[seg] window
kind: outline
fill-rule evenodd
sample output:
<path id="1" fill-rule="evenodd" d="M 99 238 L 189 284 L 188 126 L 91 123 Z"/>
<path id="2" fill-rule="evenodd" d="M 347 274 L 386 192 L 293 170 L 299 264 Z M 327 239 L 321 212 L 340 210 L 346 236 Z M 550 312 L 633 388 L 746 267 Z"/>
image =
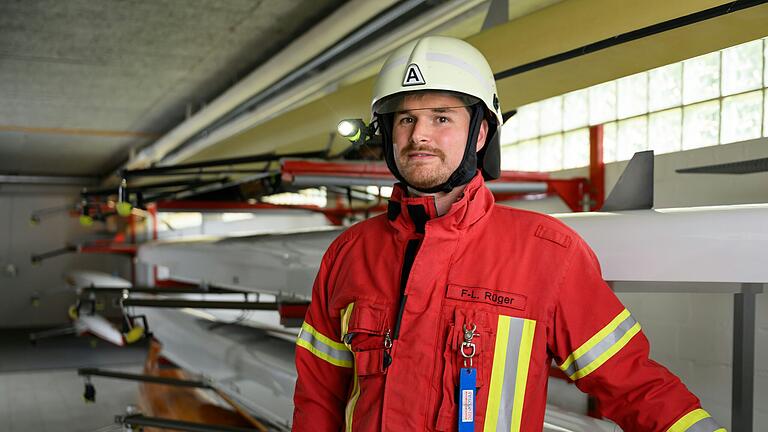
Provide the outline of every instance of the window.
<path id="1" fill-rule="evenodd" d="M 588 92 L 585 90 L 574 91 L 563 96 L 563 108 L 564 112 L 563 117 L 563 130 L 569 130 L 589 125 L 588 124 L 588 117 L 589 113 L 588 108 Z"/>
<path id="2" fill-rule="evenodd" d="M 723 58 L 722 75 L 722 94 L 726 96 L 757 89 L 762 87 L 763 75 L 763 40 L 758 40 L 723 50 L 722 54 Z"/>
<path id="3" fill-rule="evenodd" d="M 540 103 L 539 130 L 542 135 L 558 132 L 562 131 L 562 116 L 563 112 L 562 107 L 562 97 L 556 97 L 545 100 Z"/>
<path id="4" fill-rule="evenodd" d="M 601 124 L 616 119 L 616 81 L 610 82 L 594 86 L 590 88 L 588 93 L 589 97 L 589 125 Z"/>
<path id="5" fill-rule="evenodd" d="M 589 125 L 604 124 L 603 159 L 606 163 L 629 159 L 636 151 L 652 149 L 659 154 L 743 141 L 768 136 L 768 37 L 583 89 L 523 106 L 502 128 L 502 166 L 526 171 L 566 169 L 589 165 Z"/>
<path id="6" fill-rule="evenodd" d="M 652 112 L 681 105 L 682 101 L 682 63 L 678 63 L 654 69 L 649 72 L 649 108 Z"/>
<path id="7" fill-rule="evenodd" d="M 764 68 L 763 66 L 764 72 L 764 87 L 768 87 L 768 38 L 764 38 L 766 39 L 763 39 L 764 49 L 764 64 L 763 62 Z"/>
<path id="8" fill-rule="evenodd" d="M 540 138 L 539 170 L 544 171 L 557 171 L 563 169 L 563 138 L 561 134 L 554 134 Z"/>
<path id="9" fill-rule="evenodd" d="M 516 114 L 507 121 L 503 126 L 500 131 L 500 143 L 502 147 L 506 146 L 508 144 L 512 144 L 516 143 L 519 139 L 519 116 Z"/>
<path id="10" fill-rule="evenodd" d="M 635 152 L 648 150 L 647 131 L 647 117 L 641 116 L 633 118 L 622 120 L 618 122 L 618 127 L 617 142 L 621 144 L 617 150 L 617 156 L 618 160 L 625 160 L 630 159 Z"/>
<path id="11" fill-rule="evenodd" d="M 720 105 L 718 100 L 686 106 L 683 112 L 683 139 L 682 146 L 683 150 L 698 148 L 717 144 L 719 139 L 719 125 Z"/>
<path id="12" fill-rule="evenodd" d="M 617 150 L 618 146 L 617 139 L 617 122 L 610 122 L 612 123 L 605 124 L 603 128 L 603 159 L 605 163 L 608 163 L 617 161 Z"/>
<path id="13" fill-rule="evenodd" d="M 698 57 L 683 62 L 683 68 L 684 72 L 683 81 L 683 103 L 687 105 L 693 103 L 715 98 L 720 96 L 720 53 L 717 52 Z"/>
<path id="14" fill-rule="evenodd" d="M 511 145 L 509 146 L 502 146 L 501 153 L 501 168 L 504 170 L 524 170 L 520 163 L 520 158 L 519 153 L 520 145 Z"/>
<path id="15" fill-rule="evenodd" d="M 648 108 L 648 73 L 642 73 L 626 77 L 618 80 L 618 118 L 622 119 L 646 113 Z"/>
<path id="16" fill-rule="evenodd" d="M 728 143 L 748 140 L 760 137 L 761 135 L 763 99 L 763 91 L 755 91 L 749 93 L 732 96 L 723 99 L 722 106 L 721 143 Z"/>
<path id="17" fill-rule="evenodd" d="M 563 135 L 563 169 L 569 169 L 589 165 L 589 128 L 582 128 L 568 132 Z"/>
<path id="18" fill-rule="evenodd" d="M 668 110 L 650 114 L 649 116 L 648 131 L 648 136 L 649 148 L 654 150 L 655 154 L 660 154 L 673 152 L 681 150 L 682 140 L 682 108 L 675 108 Z"/>
<path id="19" fill-rule="evenodd" d="M 524 141 L 519 144 L 519 150 L 518 155 L 519 161 L 518 163 L 522 170 L 529 171 L 539 171 L 539 139 L 534 139 L 532 140 Z"/>
<path id="20" fill-rule="evenodd" d="M 764 91 L 764 107 L 763 111 L 764 115 L 763 128 L 763 135 L 764 137 L 768 137 L 768 90 Z"/>
<path id="21" fill-rule="evenodd" d="M 538 104 L 530 104 L 519 108 L 515 117 L 518 117 L 518 139 L 529 139 L 539 136 L 539 108 Z"/>

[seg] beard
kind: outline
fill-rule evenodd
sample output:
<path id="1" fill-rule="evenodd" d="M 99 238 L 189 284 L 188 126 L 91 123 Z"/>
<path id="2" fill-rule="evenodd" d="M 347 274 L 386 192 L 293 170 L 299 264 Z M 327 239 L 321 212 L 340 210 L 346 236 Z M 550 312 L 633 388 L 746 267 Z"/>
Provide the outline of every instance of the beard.
<path id="1" fill-rule="evenodd" d="M 446 182 L 454 170 L 446 165 L 446 157 L 444 152 L 438 148 L 423 146 L 417 146 L 410 144 L 399 152 L 396 159 L 396 164 L 401 174 L 409 184 L 416 188 L 427 189 L 437 186 Z M 421 151 L 434 154 L 436 158 L 430 158 L 426 161 L 421 161 L 417 159 L 412 159 L 408 157 L 408 153 Z"/>

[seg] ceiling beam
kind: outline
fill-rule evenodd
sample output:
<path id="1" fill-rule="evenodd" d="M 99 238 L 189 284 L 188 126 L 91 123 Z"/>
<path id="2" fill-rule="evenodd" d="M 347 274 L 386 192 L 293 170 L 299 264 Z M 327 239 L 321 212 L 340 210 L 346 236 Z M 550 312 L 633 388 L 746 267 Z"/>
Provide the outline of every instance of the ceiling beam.
<path id="1" fill-rule="evenodd" d="M 64 128 L 42 127 L 33 127 L 13 125 L 0 125 L 0 132 L 15 132 L 31 134 L 65 135 L 78 136 L 111 137 L 155 138 L 162 135 L 158 133 L 116 130 L 87 129 L 77 128 Z"/>
<path id="2" fill-rule="evenodd" d="M 98 184 L 98 179 L 94 177 L 57 176 L 42 176 L 20 175 L 0 175 L 0 184 L 17 184 L 40 185 L 73 186 L 90 186 Z"/>
<path id="3" fill-rule="evenodd" d="M 187 120 L 177 126 L 154 143 L 145 148 L 129 161 L 124 168 L 131 169 L 143 168 L 161 160 L 180 145 L 253 96 L 267 89 L 274 83 L 325 51 L 363 23 L 395 4 L 396 0 L 369 1 L 365 0 L 353 0 L 348 2 L 304 34 L 289 44 L 279 53 L 253 71 L 245 78 L 230 88 Z"/>

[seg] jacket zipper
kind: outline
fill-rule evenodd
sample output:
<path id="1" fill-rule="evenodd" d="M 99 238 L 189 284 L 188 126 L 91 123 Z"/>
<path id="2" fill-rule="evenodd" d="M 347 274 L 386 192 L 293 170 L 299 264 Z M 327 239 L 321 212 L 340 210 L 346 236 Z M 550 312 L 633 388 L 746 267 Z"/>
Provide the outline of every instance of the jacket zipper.
<path id="1" fill-rule="evenodd" d="M 405 291 L 412 267 L 421 244 L 421 239 L 412 239 L 407 242 L 401 275 L 400 292 L 400 304 L 393 331 L 392 336 L 393 339 L 398 339 L 399 337 L 400 328 L 407 298 Z"/>
<path id="2" fill-rule="evenodd" d="M 407 299 L 405 291 L 412 267 L 421 244 L 422 239 L 412 239 L 407 242 L 401 274 L 400 289 L 400 297 L 398 313 L 392 330 L 388 329 L 386 333 L 384 342 L 385 348 L 384 367 L 386 368 L 391 364 L 392 360 L 390 352 L 394 340 L 399 338 L 401 323 Z"/>

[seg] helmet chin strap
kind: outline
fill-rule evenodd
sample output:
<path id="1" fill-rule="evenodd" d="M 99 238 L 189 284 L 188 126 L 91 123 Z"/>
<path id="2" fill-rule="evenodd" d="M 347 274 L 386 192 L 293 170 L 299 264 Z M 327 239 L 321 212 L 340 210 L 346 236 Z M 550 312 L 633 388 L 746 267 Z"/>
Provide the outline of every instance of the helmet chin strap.
<path id="1" fill-rule="evenodd" d="M 480 103 L 470 106 L 471 116 L 469 126 L 467 142 L 461 162 L 457 168 L 444 183 L 427 188 L 414 186 L 406 180 L 397 167 L 392 132 L 394 114 L 377 114 L 378 122 L 382 136 L 385 158 L 388 168 L 397 179 L 408 187 L 423 193 L 432 194 L 442 192 L 446 193 L 450 192 L 455 188 L 469 183 L 475 175 L 478 166 L 477 161 L 477 140 L 484 116 L 484 111 Z"/>

